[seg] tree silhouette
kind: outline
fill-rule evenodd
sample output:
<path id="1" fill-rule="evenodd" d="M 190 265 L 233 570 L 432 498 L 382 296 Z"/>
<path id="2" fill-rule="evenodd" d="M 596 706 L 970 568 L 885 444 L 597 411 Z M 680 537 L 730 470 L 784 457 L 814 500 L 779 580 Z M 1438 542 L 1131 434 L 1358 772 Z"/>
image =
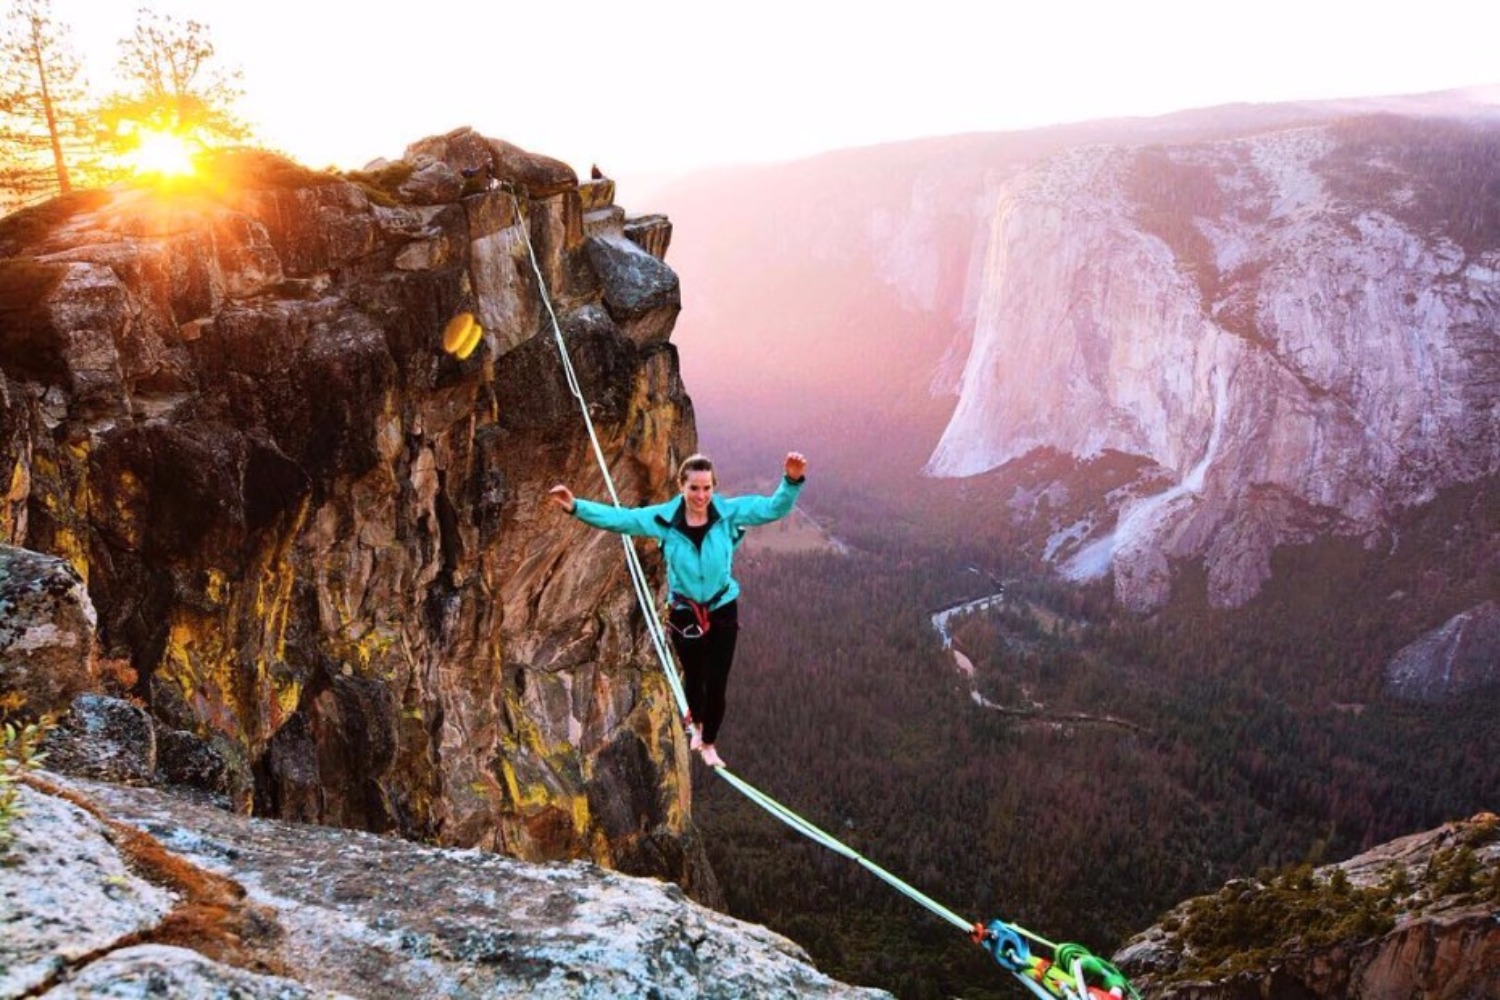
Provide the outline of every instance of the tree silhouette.
<path id="1" fill-rule="evenodd" d="M 106 101 L 99 116 L 109 131 L 107 141 L 120 151 L 128 150 L 137 142 L 141 130 L 164 133 L 209 146 L 248 138 L 251 129 L 235 114 L 234 107 L 242 95 L 239 69 L 227 70 L 215 64 L 215 49 L 206 26 L 195 20 L 182 21 L 141 8 L 133 35 L 122 39 L 118 70 L 127 87 Z"/>
<path id="2" fill-rule="evenodd" d="M 80 143 L 86 135 L 85 91 L 80 81 L 80 64 L 69 46 L 67 26 L 53 20 L 50 0 L 18 0 L 9 11 L 0 41 L 0 200 L 16 205 L 51 194 L 68 193 L 74 184 L 68 158 L 81 155 Z"/>

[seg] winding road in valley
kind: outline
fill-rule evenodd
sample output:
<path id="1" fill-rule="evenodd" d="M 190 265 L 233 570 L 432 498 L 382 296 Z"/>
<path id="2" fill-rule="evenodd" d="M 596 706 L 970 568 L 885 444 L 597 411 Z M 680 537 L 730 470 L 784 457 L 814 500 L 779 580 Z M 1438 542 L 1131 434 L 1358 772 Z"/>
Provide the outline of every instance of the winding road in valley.
<path id="1" fill-rule="evenodd" d="M 950 625 L 951 620 L 958 615 L 985 610 L 1001 605 L 1006 601 L 1003 587 L 996 593 L 934 611 L 930 616 L 931 622 L 945 649 L 951 653 L 958 671 L 967 680 L 971 700 L 982 708 L 1005 715 L 1054 725 L 1077 724 L 1118 728 L 1155 738 L 1155 734 L 1150 729 L 1119 717 L 1078 712 L 1048 712 L 1042 703 L 1036 701 L 1024 707 L 1002 705 L 989 700 L 978 690 L 975 666 L 968 656 L 954 645 Z"/>

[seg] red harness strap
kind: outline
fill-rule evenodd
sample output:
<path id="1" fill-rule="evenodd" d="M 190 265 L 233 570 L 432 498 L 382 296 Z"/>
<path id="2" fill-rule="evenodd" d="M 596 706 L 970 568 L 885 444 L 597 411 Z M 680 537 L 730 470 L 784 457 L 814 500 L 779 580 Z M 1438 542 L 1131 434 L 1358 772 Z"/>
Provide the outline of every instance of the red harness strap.
<path id="1" fill-rule="evenodd" d="M 728 590 L 728 584 L 706 602 L 698 602 L 684 596 L 676 594 L 671 595 L 670 608 L 674 611 L 680 608 L 690 610 L 694 618 L 694 622 L 683 629 L 669 622 L 669 626 L 685 639 L 699 638 L 709 633 L 711 608 Z"/>

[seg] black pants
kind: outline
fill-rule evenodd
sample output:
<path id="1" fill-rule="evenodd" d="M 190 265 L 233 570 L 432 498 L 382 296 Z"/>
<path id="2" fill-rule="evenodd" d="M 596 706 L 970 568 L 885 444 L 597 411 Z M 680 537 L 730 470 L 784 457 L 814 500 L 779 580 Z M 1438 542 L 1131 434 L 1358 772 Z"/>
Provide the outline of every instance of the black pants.
<path id="1" fill-rule="evenodd" d="M 714 744 L 725 714 L 727 686 L 738 634 L 737 601 L 732 601 L 710 612 L 708 630 L 697 637 L 697 620 L 691 608 L 673 605 L 669 618 L 672 644 L 683 669 L 685 693 L 694 722 L 702 726 L 702 739 L 705 744 Z"/>

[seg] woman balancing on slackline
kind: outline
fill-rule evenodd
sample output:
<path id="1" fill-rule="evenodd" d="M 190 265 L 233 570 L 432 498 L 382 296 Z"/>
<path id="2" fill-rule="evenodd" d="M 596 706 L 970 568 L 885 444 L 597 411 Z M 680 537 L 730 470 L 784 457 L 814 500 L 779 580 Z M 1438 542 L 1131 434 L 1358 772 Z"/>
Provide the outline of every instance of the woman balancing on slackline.
<path id="1" fill-rule="evenodd" d="M 588 525 L 622 534 L 657 538 L 667 562 L 670 597 L 669 623 L 673 647 L 683 668 L 689 713 L 685 720 L 693 750 L 700 751 L 704 762 L 715 767 L 725 766 L 714 746 L 725 712 L 725 695 L 737 637 L 737 599 L 740 588 L 732 576 L 733 553 L 747 527 L 769 523 L 789 514 L 805 480 L 806 458 L 795 451 L 785 457 L 784 477 L 771 496 L 714 497 L 716 478 L 711 460 L 696 454 L 683 461 L 678 472 L 679 497 L 660 504 L 628 509 L 579 499 L 563 484 L 548 491 L 554 502 Z"/>

